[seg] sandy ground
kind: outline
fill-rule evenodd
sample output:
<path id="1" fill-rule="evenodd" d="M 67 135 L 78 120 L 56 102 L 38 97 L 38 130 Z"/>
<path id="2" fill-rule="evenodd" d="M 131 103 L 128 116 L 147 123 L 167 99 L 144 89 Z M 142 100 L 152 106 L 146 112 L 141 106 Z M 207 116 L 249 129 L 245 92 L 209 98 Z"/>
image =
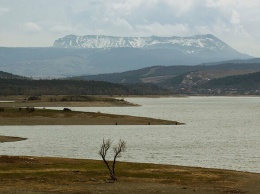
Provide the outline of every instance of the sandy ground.
<path id="1" fill-rule="evenodd" d="M 102 161 L 55 158 L 24 157 L 6 156 L 0 156 L 0 193 L 92 193 L 112 193 L 116 194 L 127 193 L 133 194 L 144 193 L 174 193 L 187 194 L 194 193 L 205 194 L 227 193 L 234 194 L 247 193 L 260 194 L 260 174 L 225 170 L 164 165 L 129 163 L 117 163 L 116 170 L 118 181 L 113 183 L 107 180 L 109 176 L 106 167 Z"/>

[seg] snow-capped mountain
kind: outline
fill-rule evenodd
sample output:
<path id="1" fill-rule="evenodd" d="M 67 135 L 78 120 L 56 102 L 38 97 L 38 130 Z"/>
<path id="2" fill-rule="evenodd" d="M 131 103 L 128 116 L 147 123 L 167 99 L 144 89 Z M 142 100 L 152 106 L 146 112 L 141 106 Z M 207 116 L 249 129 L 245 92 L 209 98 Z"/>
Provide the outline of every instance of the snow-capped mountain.
<path id="1" fill-rule="evenodd" d="M 181 50 L 187 53 L 196 53 L 207 50 L 210 51 L 218 51 L 222 50 L 231 49 L 228 45 L 211 34 L 205 35 L 198 35 L 190 37 L 175 37 L 177 36 L 169 37 L 161 37 L 157 36 L 145 37 L 125 37 L 105 36 L 93 35 L 81 36 L 69 35 L 59 39 L 54 42 L 54 47 L 65 48 L 120 48 L 124 47 L 137 48 L 149 49 L 166 48 L 170 49 L 171 48 Z"/>
<path id="2" fill-rule="evenodd" d="M 237 59 L 247 59 L 251 57 L 235 50 L 217 38 L 212 35 L 199 35 L 191 37 L 160 37 L 156 36 L 146 37 L 124 37 L 102 36 L 78 36 L 70 35 L 56 40 L 53 47 L 41 48 L 8 48 L 0 47 L 0 70 L 18 75 L 40 77 L 58 77 L 84 75 L 98 74 L 129 71 L 146 67 L 153 66 L 191 65 L 195 65 L 203 63 L 223 61 Z"/>

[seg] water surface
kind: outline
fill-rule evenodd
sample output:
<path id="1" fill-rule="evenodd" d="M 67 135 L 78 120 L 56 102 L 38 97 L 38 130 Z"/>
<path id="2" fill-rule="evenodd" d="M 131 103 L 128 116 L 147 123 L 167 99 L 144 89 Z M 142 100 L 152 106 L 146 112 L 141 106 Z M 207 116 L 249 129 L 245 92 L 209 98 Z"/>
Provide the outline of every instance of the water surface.
<path id="1" fill-rule="evenodd" d="M 101 112 L 132 115 L 174 120 L 187 124 L 180 126 L 119 126 L 19 126 L 0 126 L 0 135 L 11 135 L 24 137 L 29 139 L 25 141 L 1 144 L 1 154 L 18 155 L 45 156 L 78 158 L 99 159 L 98 151 L 103 138 L 111 138 L 115 143 L 121 138 L 127 142 L 127 151 L 120 160 L 135 162 L 143 162 L 205 167 L 238 170 L 256 172 L 260 173 L 260 133 L 259 129 L 260 109 L 260 97 L 192 97 L 188 98 L 127 98 L 128 101 L 143 105 L 140 107 L 85 107 L 70 108 L 74 110 Z"/>

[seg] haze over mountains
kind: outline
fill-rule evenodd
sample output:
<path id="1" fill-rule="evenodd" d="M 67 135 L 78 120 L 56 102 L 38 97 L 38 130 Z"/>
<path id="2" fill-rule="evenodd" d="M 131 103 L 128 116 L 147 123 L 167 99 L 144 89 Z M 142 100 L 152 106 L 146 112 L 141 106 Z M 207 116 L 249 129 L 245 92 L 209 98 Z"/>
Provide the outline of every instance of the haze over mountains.
<path id="1" fill-rule="evenodd" d="M 41 48 L 8 48 L 0 47 L 0 70 L 24 76 L 43 78 L 50 77 L 61 77 L 87 75 L 106 73 L 120 72 L 153 66 L 192 65 L 196 65 L 201 63 L 214 62 L 236 59 L 248 59 L 250 56 L 240 53 L 232 48 L 222 41 L 212 35 L 199 35 L 191 37 L 159 37 L 155 36 L 147 37 L 123 37 L 101 36 L 79 36 L 69 35 L 55 41 L 53 47 Z"/>

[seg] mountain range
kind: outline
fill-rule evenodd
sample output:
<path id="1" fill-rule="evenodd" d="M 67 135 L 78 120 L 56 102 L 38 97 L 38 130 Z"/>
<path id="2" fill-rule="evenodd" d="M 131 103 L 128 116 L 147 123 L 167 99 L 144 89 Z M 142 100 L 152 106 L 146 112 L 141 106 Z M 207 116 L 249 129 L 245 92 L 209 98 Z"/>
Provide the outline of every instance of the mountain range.
<path id="1" fill-rule="evenodd" d="M 157 36 L 145 37 L 125 37 L 103 36 L 93 35 L 81 36 L 69 35 L 59 39 L 54 42 L 54 47 L 67 48 L 120 48 L 124 47 L 133 48 L 154 49 L 159 48 L 165 48 L 178 49 L 190 54 L 198 53 L 206 50 L 208 51 L 233 50 L 229 46 L 222 41 L 210 34 L 204 35 L 198 35 L 190 37 L 175 37 L 177 36 L 169 37 L 161 37 Z"/>
<path id="2" fill-rule="evenodd" d="M 53 47 L 39 48 L 10 48 L 0 47 L 0 70 L 19 75 L 37 78 L 55 78 L 72 76 L 87 75 L 121 72 L 143 68 L 153 66 L 193 65 L 204 63 L 238 59 L 247 59 L 251 57 L 235 50 L 222 41 L 212 35 L 200 35 L 189 37 L 160 37 L 156 36 L 146 37 L 124 37 L 102 36 L 91 35 L 85 36 L 79 36 L 71 35 L 60 38 L 54 42 Z"/>

